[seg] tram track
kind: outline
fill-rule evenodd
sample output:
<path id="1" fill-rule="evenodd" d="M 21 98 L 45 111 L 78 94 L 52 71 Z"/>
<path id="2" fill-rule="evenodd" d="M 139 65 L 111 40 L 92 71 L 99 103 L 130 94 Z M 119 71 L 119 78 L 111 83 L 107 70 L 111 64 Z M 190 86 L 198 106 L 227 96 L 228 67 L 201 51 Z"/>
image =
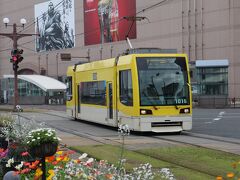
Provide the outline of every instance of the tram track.
<path id="1" fill-rule="evenodd" d="M 133 134 L 137 137 L 141 137 L 152 138 L 153 139 L 157 139 L 174 143 L 196 146 L 197 147 L 203 147 L 205 148 L 217 150 L 234 154 L 240 155 L 240 140 L 232 138 L 227 138 L 223 137 L 200 134 L 189 132 L 183 132 L 179 135 L 165 134 L 160 134 L 150 133 L 152 134 L 147 133 L 147 135 L 136 135 L 136 133 Z M 117 135 L 113 137 L 97 136 L 93 134 L 79 131 L 79 130 L 67 128 L 59 126 L 54 125 L 50 123 L 45 122 L 47 126 L 51 127 L 63 132 L 71 134 L 94 141 L 98 143 L 105 144 L 109 143 L 112 144 L 119 144 L 122 142 L 117 141 L 116 138 Z M 51 116 L 59 117 L 63 118 L 65 118 L 57 114 L 47 113 L 41 113 Z M 20 115 L 19 116 L 29 120 L 32 120 L 28 116 Z M 140 139 L 141 142 L 141 138 Z"/>

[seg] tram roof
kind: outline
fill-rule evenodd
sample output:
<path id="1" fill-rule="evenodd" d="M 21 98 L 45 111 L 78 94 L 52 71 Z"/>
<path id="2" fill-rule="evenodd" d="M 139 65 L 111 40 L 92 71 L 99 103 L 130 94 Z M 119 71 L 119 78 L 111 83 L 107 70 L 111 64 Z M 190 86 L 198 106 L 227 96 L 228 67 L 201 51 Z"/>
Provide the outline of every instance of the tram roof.
<path id="1" fill-rule="evenodd" d="M 45 91 L 53 90 L 54 91 L 62 90 L 66 90 L 66 85 L 63 83 L 53 78 L 47 76 L 37 75 L 18 75 L 18 79 L 21 79 L 31 83 L 34 84 L 40 88 Z M 12 75 L 5 75 L 2 77 L 7 78 L 14 78 L 14 76 Z"/>

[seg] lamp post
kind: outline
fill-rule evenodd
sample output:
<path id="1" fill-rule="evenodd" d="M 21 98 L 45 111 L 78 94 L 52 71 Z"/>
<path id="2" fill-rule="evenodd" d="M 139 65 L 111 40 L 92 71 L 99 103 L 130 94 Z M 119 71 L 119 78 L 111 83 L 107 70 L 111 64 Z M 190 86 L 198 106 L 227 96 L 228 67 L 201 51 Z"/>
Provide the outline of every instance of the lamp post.
<path id="1" fill-rule="evenodd" d="M 39 34 L 21 34 L 17 32 L 17 27 L 22 27 L 24 28 L 25 23 L 26 25 L 26 19 L 22 18 L 23 19 L 20 19 L 21 26 L 17 26 L 16 22 L 11 25 L 7 24 L 9 23 L 9 19 L 8 18 L 4 18 L 3 20 L 3 24 L 4 22 L 6 29 L 8 25 L 13 27 L 13 32 L 11 33 L 0 33 L 1 36 L 4 36 L 9 38 L 12 39 L 13 43 L 13 48 L 12 53 L 13 51 L 15 52 L 16 50 L 16 59 L 13 59 L 12 64 L 13 62 L 14 78 L 14 104 L 13 111 L 17 111 L 16 107 L 18 104 L 19 95 L 18 94 L 18 81 L 17 77 L 18 69 L 18 64 L 23 58 L 21 57 L 21 60 L 17 58 L 21 56 L 18 56 L 22 53 L 22 50 L 20 54 L 17 48 L 18 45 L 17 44 L 18 39 L 23 38 L 21 37 L 37 35 Z"/>

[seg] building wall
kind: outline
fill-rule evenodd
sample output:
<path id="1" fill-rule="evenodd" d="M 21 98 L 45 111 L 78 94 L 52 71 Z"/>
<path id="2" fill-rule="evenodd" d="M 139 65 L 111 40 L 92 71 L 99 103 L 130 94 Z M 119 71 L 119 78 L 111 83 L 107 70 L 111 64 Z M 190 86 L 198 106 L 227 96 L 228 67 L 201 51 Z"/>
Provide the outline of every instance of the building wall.
<path id="1" fill-rule="evenodd" d="M 143 0 L 136 0 L 137 16 L 143 16 L 148 18 L 137 23 L 137 38 L 131 40 L 133 47 L 155 47 L 172 49 L 176 49 L 180 52 L 187 53 L 190 61 L 209 59 L 228 59 L 230 63 L 229 72 L 229 97 L 240 97 L 240 63 L 239 59 L 240 55 L 240 0 L 170 0 L 157 6 L 150 7 L 160 1 L 154 0 L 149 1 Z M 76 34 L 75 47 L 71 49 L 59 50 L 38 53 L 34 51 L 34 37 L 25 37 L 18 40 L 18 44 L 24 49 L 24 58 L 23 62 L 19 64 L 20 69 L 31 68 L 36 73 L 40 73 L 41 68 L 46 70 L 46 75 L 54 77 L 61 76 L 65 76 L 67 66 L 75 63 L 81 60 L 85 61 L 85 59 L 74 59 L 70 62 L 61 61 L 59 53 L 70 53 L 74 56 L 86 56 L 89 50 L 91 61 L 99 60 L 101 56 L 101 46 L 102 48 L 102 58 L 108 58 L 112 56 L 116 56 L 127 48 L 129 48 L 125 41 L 85 46 L 84 45 L 84 32 L 83 1 L 75 1 L 75 30 Z M 22 33 L 34 33 L 34 5 L 46 1 L 40 0 L 0 0 L 0 18 L 8 17 L 10 21 L 18 23 L 21 17 L 25 17 L 28 23 Z M 13 74 L 12 66 L 9 62 L 10 56 L 10 50 L 12 47 L 12 41 L 5 37 L 0 37 L 0 75 L 7 74 Z M 12 27 L 5 28 L 4 24 L 0 24 L 0 31 L 3 33 L 12 32 Z M 19 26 L 18 31 L 23 31 Z"/>

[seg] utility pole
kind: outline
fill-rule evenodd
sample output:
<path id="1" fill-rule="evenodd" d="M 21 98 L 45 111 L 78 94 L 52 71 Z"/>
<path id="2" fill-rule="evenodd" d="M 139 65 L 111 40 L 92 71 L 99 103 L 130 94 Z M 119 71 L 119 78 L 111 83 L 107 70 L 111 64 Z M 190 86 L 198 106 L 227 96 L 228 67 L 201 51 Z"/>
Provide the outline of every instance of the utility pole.
<path id="1" fill-rule="evenodd" d="M 11 62 L 12 60 L 13 65 L 14 77 L 14 104 L 13 111 L 17 111 L 16 107 L 18 104 L 19 97 L 18 90 L 18 78 L 17 80 L 18 72 L 18 63 L 22 61 L 23 59 L 23 57 L 21 57 L 23 50 L 19 50 L 17 49 L 18 45 L 17 42 L 20 38 L 28 36 L 39 35 L 37 34 L 21 34 L 17 32 L 17 27 L 20 27 L 15 24 L 17 23 L 15 23 L 12 25 L 8 25 L 9 21 L 9 19 L 8 18 L 4 18 L 3 21 L 4 22 L 6 27 L 8 26 L 12 26 L 13 28 L 13 32 L 11 33 L 0 33 L 1 36 L 4 36 L 9 38 L 12 39 L 13 43 L 13 49 L 11 53 L 12 57 Z M 25 19 L 21 19 L 20 22 L 22 25 L 20 26 L 24 28 L 24 24 L 26 24 L 26 20 Z M 14 51 L 15 53 L 15 54 L 13 53 Z"/>

